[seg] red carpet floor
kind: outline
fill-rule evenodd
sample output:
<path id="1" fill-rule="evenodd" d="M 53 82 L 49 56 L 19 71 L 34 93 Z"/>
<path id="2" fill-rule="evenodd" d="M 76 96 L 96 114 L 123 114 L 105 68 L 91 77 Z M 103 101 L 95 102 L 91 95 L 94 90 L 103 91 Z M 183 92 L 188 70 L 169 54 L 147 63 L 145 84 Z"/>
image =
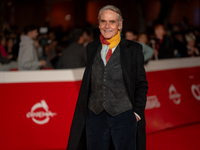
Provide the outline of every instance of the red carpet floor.
<path id="1" fill-rule="evenodd" d="M 197 124 L 193 124 L 185 126 L 175 128 L 158 132 L 150 134 L 147 135 L 147 150 L 200 150 L 200 123 L 195 123 Z"/>

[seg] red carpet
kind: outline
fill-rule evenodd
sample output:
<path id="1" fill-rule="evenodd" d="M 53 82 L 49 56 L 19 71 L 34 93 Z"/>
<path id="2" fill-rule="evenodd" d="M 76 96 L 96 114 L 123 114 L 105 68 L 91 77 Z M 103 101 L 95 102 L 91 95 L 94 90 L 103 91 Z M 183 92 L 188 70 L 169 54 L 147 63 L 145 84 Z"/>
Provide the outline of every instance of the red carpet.
<path id="1" fill-rule="evenodd" d="M 147 150 L 200 150 L 200 123 L 196 123 L 196 124 L 189 125 L 175 128 L 158 132 L 150 134 L 147 135 Z"/>

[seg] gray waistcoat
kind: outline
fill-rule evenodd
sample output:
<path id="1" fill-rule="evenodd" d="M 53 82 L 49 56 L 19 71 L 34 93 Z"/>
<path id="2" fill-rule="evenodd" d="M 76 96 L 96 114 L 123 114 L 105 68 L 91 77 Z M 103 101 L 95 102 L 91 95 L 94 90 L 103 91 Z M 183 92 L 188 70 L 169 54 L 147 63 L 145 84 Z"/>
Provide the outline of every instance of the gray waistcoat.
<path id="1" fill-rule="evenodd" d="M 128 110 L 132 109 L 132 105 L 129 99 L 127 91 L 124 82 L 122 74 L 122 71 L 120 57 L 120 48 L 118 45 L 117 47 L 112 55 L 109 60 L 106 66 L 104 66 L 103 62 L 100 55 L 101 48 L 98 49 L 92 65 L 91 82 L 91 93 L 89 98 L 88 107 L 91 111 L 92 111 L 97 115 L 101 113 L 104 110 L 110 114 L 110 115 L 115 116 L 124 112 Z"/>

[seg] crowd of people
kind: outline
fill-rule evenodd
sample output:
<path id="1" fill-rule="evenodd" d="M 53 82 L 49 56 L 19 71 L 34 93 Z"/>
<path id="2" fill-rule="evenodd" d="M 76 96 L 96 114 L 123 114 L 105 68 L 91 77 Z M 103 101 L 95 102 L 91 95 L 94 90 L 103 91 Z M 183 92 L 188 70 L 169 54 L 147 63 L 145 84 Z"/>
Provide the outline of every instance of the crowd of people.
<path id="1" fill-rule="evenodd" d="M 38 28 L 34 26 L 30 25 L 25 27 L 23 31 L 19 36 L 17 33 L 17 28 L 10 28 L 8 24 L 5 24 L 1 33 L 0 34 L 0 71 L 21 70 L 28 70 L 51 69 L 64 69 L 84 67 L 86 64 L 86 52 L 85 48 L 88 43 L 99 38 L 100 33 L 98 28 L 91 26 L 85 30 L 83 29 L 75 29 L 71 31 L 63 32 L 61 27 L 53 28 L 54 29 L 46 28 Z M 129 29 L 122 32 L 120 36 L 124 36 L 128 40 L 139 42 L 143 47 L 143 52 L 144 56 L 145 64 L 150 60 L 155 60 L 172 58 L 191 57 L 200 56 L 200 32 L 199 28 L 184 28 L 178 24 L 171 27 L 172 28 L 167 30 L 163 24 L 154 24 L 152 32 L 138 33 L 133 29 Z"/>
<path id="2" fill-rule="evenodd" d="M 178 26 L 174 26 L 172 30 L 173 31 L 167 32 L 164 25 L 160 24 L 156 24 L 154 27 L 154 34 L 149 36 L 145 33 L 143 33 L 137 34 L 137 32 L 133 30 L 127 30 L 125 33 L 125 38 L 129 40 L 137 41 L 142 44 L 145 61 L 151 60 L 152 59 L 154 60 L 171 58 L 186 57 L 190 57 L 199 56 L 200 54 L 200 33 L 198 28 L 195 28 L 191 30 L 187 30 L 181 31 L 181 30 Z"/>

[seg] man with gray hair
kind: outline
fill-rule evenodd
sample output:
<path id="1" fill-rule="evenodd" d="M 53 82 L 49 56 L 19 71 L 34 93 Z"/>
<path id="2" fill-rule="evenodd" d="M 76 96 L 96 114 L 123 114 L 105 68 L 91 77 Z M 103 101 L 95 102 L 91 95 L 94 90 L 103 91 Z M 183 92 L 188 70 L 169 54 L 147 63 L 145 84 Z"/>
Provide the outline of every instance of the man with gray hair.
<path id="1" fill-rule="evenodd" d="M 99 12 L 99 28 L 101 33 L 100 40 L 94 41 L 88 44 L 87 49 L 87 64 L 83 78 L 72 123 L 69 137 L 67 150 L 107 150 L 111 149 L 120 150 L 146 150 L 146 144 L 145 121 L 144 113 L 146 102 L 146 96 L 148 88 L 148 84 L 146 80 L 146 76 L 144 68 L 144 57 L 142 53 L 142 46 L 138 43 L 126 40 L 120 36 L 120 32 L 122 29 L 122 25 L 123 19 L 120 11 L 116 6 L 109 5 L 102 8 Z"/>

